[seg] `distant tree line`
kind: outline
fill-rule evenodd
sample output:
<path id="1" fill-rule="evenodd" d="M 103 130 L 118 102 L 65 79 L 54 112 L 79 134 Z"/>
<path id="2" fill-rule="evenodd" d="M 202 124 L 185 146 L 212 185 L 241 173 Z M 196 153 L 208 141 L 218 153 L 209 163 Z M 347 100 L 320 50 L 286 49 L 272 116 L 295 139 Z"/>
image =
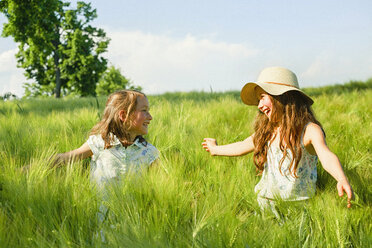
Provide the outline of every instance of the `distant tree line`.
<path id="1" fill-rule="evenodd" d="M 313 87 L 305 88 L 304 91 L 311 96 L 325 95 L 334 94 L 341 94 L 350 92 L 355 91 L 359 91 L 368 90 L 372 89 L 372 78 L 370 78 L 365 81 L 360 81 L 352 80 L 348 82 L 341 84 L 330 85 L 318 87 Z"/>
<path id="2" fill-rule="evenodd" d="M 89 23 L 97 17 L 96 9 L 92 8 L 90 3 L 78 1 L 76 8 L 71 8 L 69 2 L 61 0 L 0 0 L 0 11 L 7 17 L 8 21 L 3 27 L 2 36 L 7 37 L 11 36 L 19 44 L 16 56 L 17 66 L 24 69 L 26 78 L 34 80 L 34 83 L 24 83 L 26 96 L 54 96 L 58 98 L 65 95 L 92 96 L 111 93 L 111 89 L 122 88 L 135 88 L 129 80 L 122 76 L 120 70 L 113 67 L 107 68 L 107 59 L 102 56 L 107 50 L 110 39 L 106 35 L 103 29 L 94 27 Z M 111 81 L 104 81 L 105 78 Z"/>

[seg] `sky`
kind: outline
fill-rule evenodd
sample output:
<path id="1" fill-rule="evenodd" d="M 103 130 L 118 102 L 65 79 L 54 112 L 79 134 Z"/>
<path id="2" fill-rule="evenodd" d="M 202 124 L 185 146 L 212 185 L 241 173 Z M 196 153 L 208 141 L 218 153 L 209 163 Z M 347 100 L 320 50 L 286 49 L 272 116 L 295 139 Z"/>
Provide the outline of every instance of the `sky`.
<path id="1" fill-rule="evenodd" d="M 345 1 L 341 0 L 223 0 L 110 0 L 102 1 L 91 1 L 92 7 L 97 9 L 98 16 L 92 24 L 103 29 L 111 40 L 108 50 L 103 56 L 109 59 L 109 64 L 119 68 L 123 74 L 135 84 L 143 87 L 145 94 L 160 94 L 165 92 L 186 91 L 219 91 L 240 90 L 245 83 L 255 81 L 259 73 L 263 68 L 271 66 L 280 66 L 288 68 L 296 73 L 301 87 L 314 87 L 347 82 L 351 80 L 366 80 L 372 77 L 372 1 L 368 0 Z M 24 94 L 23 83 L 27 81 L 23 74 L 23 70 L 17 67 L 14 55 L 17 51 L 17 45 L 11 37 L 0 37 L 0 95 L 10 91 L 20 97 Z M 5 15 L 0 13 L 0 29 L 6 21 Z M 72 1 L 73 6 L 77 1 Z"/>

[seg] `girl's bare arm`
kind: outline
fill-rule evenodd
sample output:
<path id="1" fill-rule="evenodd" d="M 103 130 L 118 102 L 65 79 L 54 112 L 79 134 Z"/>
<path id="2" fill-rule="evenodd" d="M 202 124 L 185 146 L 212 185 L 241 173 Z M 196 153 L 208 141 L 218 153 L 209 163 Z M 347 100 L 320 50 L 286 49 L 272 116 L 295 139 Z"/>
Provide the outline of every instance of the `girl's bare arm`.
<path id="1" fill-rule="evenodd" d="M 75 161 L 84 159 L 89 157 L 93 155 L 93 154 L 88 144 L 86 143 L 85 142 L 82 146 L 74 150 L 64 153 L 57 154 L 53 159 L 53 165 L 55 166 L 59 166 L 67 163 L 70 161 Z"/>
<path id="2" fill-rule="evenodd" d="M 254 149 L 254 145 L 253 140 L 254 134 L 244 140 L 239 142 L 218 146 L 216 140 L 212 138 L 205 138 L 203 143 L 202 144 L 203 148 L 207 151 L 213 156 L 217 155 L 218 156 L 239 156 L 244 155 L 253 151 Z"/>
<path id="3" fill-rule="evenodd" d="M 344 192 L 346 192 L 348 199 L 348 207 L 352 207 L 351 206 L 350 200 L 354 197 L 352 188 L 351 187 L 344 172 L 340 162 L 338 158 L 328 147 L 325 140 L 324 134 L 320 126 L 314 123 L 310 123 L 306 129 L 304 139 L 309 139 L 324 169 L 333 177 L 337 180 L 337 188 L 339 196 L 343 196 Z"/>

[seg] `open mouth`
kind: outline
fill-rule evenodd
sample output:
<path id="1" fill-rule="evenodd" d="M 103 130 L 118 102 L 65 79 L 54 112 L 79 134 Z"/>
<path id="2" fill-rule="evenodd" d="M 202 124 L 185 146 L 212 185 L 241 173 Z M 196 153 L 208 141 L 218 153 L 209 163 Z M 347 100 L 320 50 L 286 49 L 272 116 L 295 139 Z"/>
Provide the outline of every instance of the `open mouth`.
<path id="1" fill-rule="evenodd" d="M 271 112 L 270 109 L 267 108 L 267 109 L 262 110 L 262 111 L 265 115 L 269 116 L 270 112 Z"/>

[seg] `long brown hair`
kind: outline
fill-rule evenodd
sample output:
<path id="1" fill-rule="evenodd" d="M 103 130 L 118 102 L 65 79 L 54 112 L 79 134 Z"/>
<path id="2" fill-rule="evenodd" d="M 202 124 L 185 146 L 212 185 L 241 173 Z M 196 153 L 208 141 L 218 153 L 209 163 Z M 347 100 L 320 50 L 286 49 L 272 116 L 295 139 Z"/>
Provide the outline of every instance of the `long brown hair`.
<path id="1" fill-rule="evenodd" d="M 91 135 L 95 135 L 100 134 L 105 143 L 104 149 L 107 149 L 111 147 L 114 140 L 114 135 L 119 139 L 123 146 L 127 147 L 133 143 L 130 139 L 128 131 L 132 124 L 132 115 L 135 111 L 137 106 L 137 97 L 142 96 L 147 97 L 144 93 L 134 90 L 120 90 L 110 94 L 107 100 L 102 120 L 93 127 L 90 133 Z M 124 109 L 126 117 L 124 123 L 119 117 L 119 112 Z M 145 143 L 146 142 L 142 136 L 138 136 L 140 142 Z"/>
<path id="2" fill-rule="evenodd" d="M 322 127 L 318 120 L 316 119 L 311 107 L 311 103 L 307 101 L 305 97 L 299 91 L 288 91 L 281 95 L 275 96 L 268 94 L 272 102 L 273 106 L 271 117 L 271 121 L 264 113 L 259 112 L 256 118 L 254 130 L 255 130 L 254 141 L 255 149 L 253 159 L 259 174 L 262 174 L 266 160 L 267 162 L 267 154 L 269 146 L 269 142 L 275 139 L 275 131 L 278 127 L 280 131 L 280 140 L 279 145 L 280 149 L 283 153 L 283 157 L 280 161 L 280 165 L 279 169 L 281 174 L 281 167 L 284 160 L 288 153 L 287 148 L 292 152 L 292 157 L 289 170 L 294 177 L 297 177 L 297 168 L 302 155 L 301 142 L 303 129 L 307 123 L 312 122 L 317 124 Z"/>

